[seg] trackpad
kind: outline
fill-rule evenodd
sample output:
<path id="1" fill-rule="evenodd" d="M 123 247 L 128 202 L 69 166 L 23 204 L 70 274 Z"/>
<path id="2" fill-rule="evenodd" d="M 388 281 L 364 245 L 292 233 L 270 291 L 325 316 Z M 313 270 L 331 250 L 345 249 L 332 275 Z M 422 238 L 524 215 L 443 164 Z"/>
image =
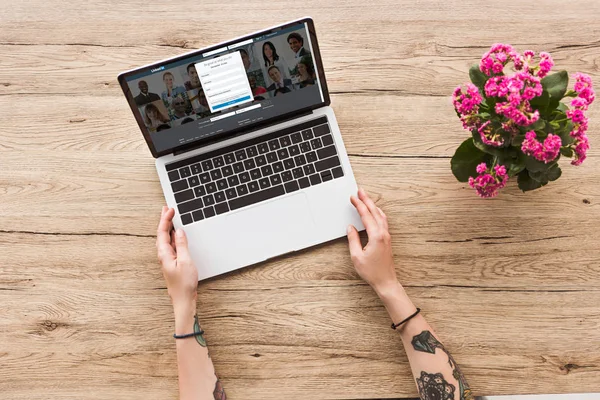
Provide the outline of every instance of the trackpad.
<path id="1" fill-rule="evenodd" d="M 244 258 L 248 260 L 248 264 L 262 261 L 269 258 L 306 247 L 310 242 L 310 238 L 316 225 L 309 207 L 309 203 L 304 193 L 298 193 L 290 196 L 273 200 L 269 202 L 240 210 L 232 214 L 227 215 L 227 226 L 231 227 L 231 239 L 236 249 L 244 254 Z"/>

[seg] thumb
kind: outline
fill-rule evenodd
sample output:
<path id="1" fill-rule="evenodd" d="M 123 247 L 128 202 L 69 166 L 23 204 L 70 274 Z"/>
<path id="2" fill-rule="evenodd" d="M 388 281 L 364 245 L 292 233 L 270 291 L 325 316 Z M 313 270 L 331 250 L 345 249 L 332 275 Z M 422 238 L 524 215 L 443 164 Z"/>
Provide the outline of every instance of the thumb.
<path id="1" fill-rule="evenodd" d="M 359 256 L 362 252 L 362 246 L 358 232 L 354 226 L 349 225 L 347 229 L 347 234 L 350 252 L 351 256 Z"/>
<path id="2" fill-rule="evenodd" d="M 182 259 L 184 258 L 191 259 L 189 252 L 187 238 L 184 231 L 180 228 L 176 230 L 175 239 L 175 244 L 177 256 L 178 259 Z"/>

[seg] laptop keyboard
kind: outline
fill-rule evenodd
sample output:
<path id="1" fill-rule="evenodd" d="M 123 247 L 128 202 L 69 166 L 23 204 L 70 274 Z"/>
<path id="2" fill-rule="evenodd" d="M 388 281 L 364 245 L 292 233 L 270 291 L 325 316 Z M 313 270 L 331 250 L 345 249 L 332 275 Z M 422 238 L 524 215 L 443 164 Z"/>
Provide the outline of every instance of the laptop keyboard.
<path id="1" fill-rule="evenodd" d="M 338 178 L 344 175 L 326 116 L 221 149 L 166 165 L 166 167 L 182 222 L 185 225 L 232 211 L 302 189 Z"/>

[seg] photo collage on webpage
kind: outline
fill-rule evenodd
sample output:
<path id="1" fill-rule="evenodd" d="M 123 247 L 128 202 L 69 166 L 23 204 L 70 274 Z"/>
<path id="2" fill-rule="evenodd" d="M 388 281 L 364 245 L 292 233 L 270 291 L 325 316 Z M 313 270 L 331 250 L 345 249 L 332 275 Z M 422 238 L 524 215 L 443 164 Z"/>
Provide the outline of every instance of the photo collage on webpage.
<path id="1" fill-rule="evenodd" d="M 292 96 L 294 92 L 309 86 L 317 85 L 317 72 L 310 49 L 306 28 L 302 27 L 296 30 L 272 36 L 265 40 L 256 41 L 246 45 L 234 46 L 209 58 L 190 57 L 189 63 L 151 73 L 144 77 L 128 81 L 129 86 L 143 121 L 150 132 L 159 132 L 200 120 L 217 116 L 225 111 L 229 112 L 233 109 L 240 108 L 269 99 L 276 103 L 275 98 L 279 96 Z M 245 97 L 246 101 L 224 103 L 218 107 L 225 106 L 218 109 L 208 101 L 205 91 L 202 86 L 197 63 L 224 56 L 235 52 L 239 53 L 247 81 L 242 83 L 249 89 L 249 95 Z"/>

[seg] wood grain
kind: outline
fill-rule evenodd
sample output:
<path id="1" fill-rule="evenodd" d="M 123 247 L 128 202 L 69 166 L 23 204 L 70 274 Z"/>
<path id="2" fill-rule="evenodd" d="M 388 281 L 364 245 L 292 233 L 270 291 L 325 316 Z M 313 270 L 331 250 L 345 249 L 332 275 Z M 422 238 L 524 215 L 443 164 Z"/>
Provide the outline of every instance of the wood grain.
<path id="1" fill-rule="evenodd" d="M 212 1 L 145 2 L 141 1 L 33 1 L 0 3 L 0 344 L 0 391 L 2 399 L 164 399 L 178 396 L 172 310 L 155 256 L 154 235 L 163 198 L 152 159 L 115 79 L 120 71 L 308 14 L 315 18 L 332 100 L 357 179 L 389 215 L 398 275 L 463 369 L 477 395 L 598 391 L 600 368 L 600 253 L 598 241 L 600 213 L 599 156 L 595 141 L 600 112 L 594 105 L 590 111 L 592 151 L 582 167 L 564 166 L 561 179 L 534 193 L 522 194 L 512 182 L 497 199 L 483 201 L 451 175 L 448 161 L 457 145 L 466 137 L 450 105 L 449 94 L 492 42 L 504 41 L 520 48 L 551 51 L 558 68 L 586 72 L 599 81 L 600 3 L 546 1 L 525 3 L 514 0 L 493 4 L 479 0 L 437 2 L 384 1 L 302 2 Z M 199 286 L 199 309 L 215 365 L 231 399 L 328 399 L 393 398 L 417 395 L 406 356 L 381 303 L 354 271 L 343 239 L 208 280 Z"/>

